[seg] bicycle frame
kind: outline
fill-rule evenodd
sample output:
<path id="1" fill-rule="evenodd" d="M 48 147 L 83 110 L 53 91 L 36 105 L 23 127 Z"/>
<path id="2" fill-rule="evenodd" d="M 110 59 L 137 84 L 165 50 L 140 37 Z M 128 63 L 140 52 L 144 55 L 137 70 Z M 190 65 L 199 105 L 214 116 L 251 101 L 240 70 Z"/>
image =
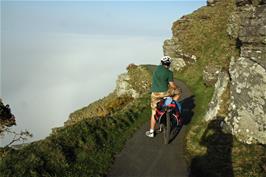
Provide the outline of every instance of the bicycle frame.
<path id="1" fill-rule="evenodd" d="M 167 111 L 169 113 L 174 112 L 175 106 L 172 104 L 169 105 L 163 108 L 163 110 L 161 111 L 158 109 L 156 109 L 156 111 L 155 118 L 156 122 L 160 124 L 165 123 L 166 115 Z M 173 113 L 172 114 L 170 117 L 172 119 L 174 117 L 177 123 L 177 125 L 179 124 L 180 120 L 180 115 L 181 114 L 177 115 Z"/>
<path id="2" fill-rule="evenodd" d="M 157 106 L 155 117 L 156 123 L 159 124 L 160 130 L 159 129 L 160 133 L 163 129 L 164 137 L 164 144 L 168 144 L 170 140 L 171 134 L 172 131 L 174 126 L 173 121 L 174 119 L 176 123 L 176 127 L 182 126 L 181 118 L 179 110 L 179 107 L 177 110 L 176 104 L 168 104 L 167 106 L 163 106 L 162 102 L 160 103 L 158 103 Z"/>

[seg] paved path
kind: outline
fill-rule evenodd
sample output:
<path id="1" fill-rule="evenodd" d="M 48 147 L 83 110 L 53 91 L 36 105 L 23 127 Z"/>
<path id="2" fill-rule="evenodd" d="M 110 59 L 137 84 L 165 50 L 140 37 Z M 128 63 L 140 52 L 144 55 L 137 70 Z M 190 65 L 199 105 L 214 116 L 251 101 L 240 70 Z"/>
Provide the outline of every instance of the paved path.
<path id="1" fill-rule="evenodd" d="M 166 145 L 163 142 L 163 133 L 159 134 L 154 138 L 149 138 L 145 136 L 145 131 L 149 130 L 148 119 L 147 117 L 147 123 L 140 128 L 126 144 L 124 149 L 117 155 L 115 160 L 107 176 L 110 177 L 188 177 L 188 169 L 184 159 L 184 142 L 183 140 L 186 127 L 187 126 L 183 126 L 181 130 L 174 140 L 170 144 Z M 185 112 L 187 115 L 185 119 L 191 119 L 193 113 L 191 111 L 194 105 L 192 95 L 188 88 L 181 81 L 176 81 L 177 85 L 182 88 L 183 94 L 181 100 L 183 100 L 184 104 L 182 104 Z M 185 121 L 189 123 L 189 120 Z"/>

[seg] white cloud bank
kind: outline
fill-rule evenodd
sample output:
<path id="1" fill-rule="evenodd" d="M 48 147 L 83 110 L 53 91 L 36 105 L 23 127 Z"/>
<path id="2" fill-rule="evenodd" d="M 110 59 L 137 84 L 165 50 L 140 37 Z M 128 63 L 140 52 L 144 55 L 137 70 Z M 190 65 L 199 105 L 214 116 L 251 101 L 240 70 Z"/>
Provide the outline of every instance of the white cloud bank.
<path id="1" fill-rule="evenodd" d="M 163 39 L 158 37 L 139 37 L 117 36 L 96 36 L 73 34 L 42 34 L 40 35 L 30 35 L 30 39 L 26 35 L 22 36 L 4 37 L 2 49 L 2 96 L 5 102 L 11 105 L 12 111 L 16 116 L 17 120 L 17 126 L 13 128 L 17 131 L 27 129 L 34 134 L 33 140 L 42 139 L 48 135 L 53 127 L 62 126 L 67 119 L 70 113 L 110 93 L 114 88 L 118 74 L 126 71 L 125 68 L 129 63 L 144 64 L 155 64 L 159 63 L 159 59 L 163 55 L 162 50 Z M 10 139 L 9 135 L 0 141 L 2 145 L 6 144 Z"/>

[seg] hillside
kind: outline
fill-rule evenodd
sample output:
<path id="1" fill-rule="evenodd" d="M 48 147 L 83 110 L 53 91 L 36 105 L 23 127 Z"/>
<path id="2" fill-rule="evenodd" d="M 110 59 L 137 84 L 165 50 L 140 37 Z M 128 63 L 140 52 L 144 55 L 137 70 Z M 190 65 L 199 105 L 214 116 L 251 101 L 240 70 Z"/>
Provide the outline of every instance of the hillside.
<path id="1" fill-rule="evenodd" d="M 150 87 L 151 71 L 149 66 L 138 66 L 131 64 L 128 67 L 128 72 L 121 74 L 118 78 L 116 88 L 111 94 L 85 107 L 70 114 L 69 118 L 66 122 L 64 127 L 54 128 L 52 134 L 43 140 L 31 143 L 19 149 L 13 149 L 9 147 L 1 148 L 0 153 L 1 158 L 0 165 L 0 177 L 13 176 L 19 177 L 32 176 L 101 176 L 105 175 L 116 153 L 120 151 L 128 138 L 134 133 L 136 129 L 146 121 L 149 116 L 150 111 L 149 106 L 149 97 L 147 93 Z M 140 74 L 142 77 L 138 77 Z"/>
<path id="2" fill-rule="evenodd" d="M 192 176 L 264 176 L 266 173 L 266 154 L 265 141 L 266 135 L 264 126 L 266 121 L 265 116 L 266 110 L 265 103 L 266 97 L 265 92 L 266 88 L 265 55 L 266 50 L 265 43 L 265 25 L 266 14 L 265 1 L 223 0 L 209 1 L 208 6 L 203 7 L 173 23 L 173 37 L 164 42 L 164 55 L 170 55 L 175 61 L 176 65 L 174 68 L 178 71 L 176 78 L 181 79 L 190 86 L 195 95 L 195 104 L 194 115 L 188 133 L 187 131 L 186 142 L 187 159 L 191 165 Z"/>
<path id="3" fill-rule="evenodd" d="M 172 29 L 173 37 L 164 41 L 163 48 L 164 54 L 173 57 L 173 68 L 176 78 L 187 84 L 192 92 L 195 105 L 192 119 L 188 125 L 184 142 L 187 162 L 191 168 L 191 176 L 218 177 L 224 176 L 229 177 L 261 177 L 266 175 L 266 149 L 265 145 L 266 139 L 265 127 L 266 99 L 265 43 L 266 7 L 265 0 L 208 0 L 208 6 L 203 7 L 185 16 L 173 23 Z M 0 176 L 89 176 L 105 176 L 107 171 L 114 159 L 114 155 L 122 149 L 127 139 L 146 121 L 150 114 L 149 101 L 149 91 L 152 72 L 152 65 L 138 66 L 130 64 L 127 72 L 118 77 L 116 89 L 107 96 L 71 114 L 63 127 L 55 128 L 50 136 L 43 140 L 29 144 L 21 149 L 15 150 L 8 147 L 1 149 Z"/>

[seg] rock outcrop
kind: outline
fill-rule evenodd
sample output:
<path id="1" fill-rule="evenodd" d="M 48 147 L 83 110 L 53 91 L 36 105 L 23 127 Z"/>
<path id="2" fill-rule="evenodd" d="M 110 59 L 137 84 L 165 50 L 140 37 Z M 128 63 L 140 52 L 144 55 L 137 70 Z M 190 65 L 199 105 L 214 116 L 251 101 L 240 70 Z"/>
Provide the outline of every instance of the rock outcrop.
<path id="1" fill-rule="evenodd" d="M 266 6 L 265 1 L 259 0 L 236 0 L 237 9 L 232 14 L 228 22 L 227 32 L 231 38 L 235 39 L 236 43 L 236 47 L 240 49 L 240 54 L 239 58 L 232 57 L 229 67 L 229 73 L 230 81 L 226 78 L 219 78 L 215 86 L 215 90 L 213 96 L 209 109 L 205 117 L 207 121 L 214 119 L 221 116 L 220 107 L 223 107 L 227 115 L 225 119 L 227 124 L 230 128 L 232 133 L 241 141 L 249 144 L 254 143 L 261 143 L 266 144 L 266 41 Z M 203 73 L 204 83 L 213 83 L 216 77 L 214 73 L 215 69 L 210 67 L 212 69 L 205 69 Z M 225 87 L 226 83 L 228 83 L 230 92 L 227 101 L 220 96 L 228 93 Z"/>
<path id="2" fill-rule="evenodd" d="M 247 143 L 261 143 L 266 144 L 266 6 L 265 1 L 253 0 L 237 0 L 238 9 L 232 16 L 227 30 L 232 37 L 236 38 L 237 43 L 240 48 L 240 57 L 236 59 L 232 58 L 229 70 L 231 80 L 230 85 L 230 100 L 229 113 L 226 119 L 227 123 L 231 126 L 232 132 L 240 141 Z"/>
<path id="3" fill-rule="evenodd" d="M 220 66 L 214 65 L 215 66 L 211 65 L 206 65 L 203 71 L 203 81 L 206 86 L 214 86 L 218 79 L 218 76 L 222 68 Z"/>
<path id="4" fill-rule="evenodd" d="M 223 71 L 218 75 L 218 79 L 215 85 L 215 90 L 211 101 L 209 104 L 209 109 L 205 116 L 204 116 L 206 121 L 210 121 L 215 119 L 219 117 L 225 117 L 225 115 L 226 115 L 229 102 L 228 99 L 229 80 L 229 75 L 227 72 Z"/>
<path id="5" fill-rule="evenodd" d="M 117 111 L 120 110 L 133 100 L 143 94 L 148 92 L 150 88 L 151 84 L 151 74 L 145 66 L 130 65 L 127 69 L 128 71 L 118 76 L 115 90 L 107 96 L 99 100 L 92 103 L 85 107 L 70 114 L 69 119 L 65 122 L 65 126 L 73 124 L 87 118 L 104 117 L 108 116 Z M 53 131 L 57 131 L 57 127 Z"/>
<path id="6" fill-rule="evenodd" d="M 130 67 L 128 67 L 128 72 L 120 75 L 118 77 L 116 84 L 115 94 L 120 97 L 126 95 L 135 98 L 139 97 L 141 94 L 145 93 L 150 89 L 151 85 L 151 76 L 150 74 L 144 66 L 139 66 L 133 65 Z"/>
<path id="7" fill-rule="evenodd" d="M 266 70 L 260 65 L 250 59 L 242 57 L 236 60 L 232 59 L 230 66 L 230 74 L 231 78 L 230 93 L 231 96 L 230 101 L 229 114 L 226 120 L 231 125 L 232 129 L 232 133 L 238 137 L 238 139 L 246 143 L 254 143 L 259 142 L 265 144 L 266 142 L 266 78 Z"/>
<path id="8" fill-rule="evenodd" d="M 218 0 L 207 0 L 207 5 L 210 6 L 214 6 L 215 4 Z"/>
<path id="9" fill-rule="evenodd" d="M 193 64 L 196 63 L 197 59 L 197 58 L 195 55 L 186 53 L 182 50 L 182 44 L 178 39 L 178 33 L 176 33 L 176 30 L 172 29 L 173 33 L 173 37 L 164 41 L 163 50 L 165 56 L 170 56 L 173 60 L 171 66 L 173 70 L 178 71 L 182 70 L 182 68 L 183 68 L 189 64 Z M 188 21 L 185 18 L 181 19 L 177 21 L 173 24 L 173 28 L 176 26 L 181 26 Z M 180 30 L 179 28 L 178 30 Z"/>

